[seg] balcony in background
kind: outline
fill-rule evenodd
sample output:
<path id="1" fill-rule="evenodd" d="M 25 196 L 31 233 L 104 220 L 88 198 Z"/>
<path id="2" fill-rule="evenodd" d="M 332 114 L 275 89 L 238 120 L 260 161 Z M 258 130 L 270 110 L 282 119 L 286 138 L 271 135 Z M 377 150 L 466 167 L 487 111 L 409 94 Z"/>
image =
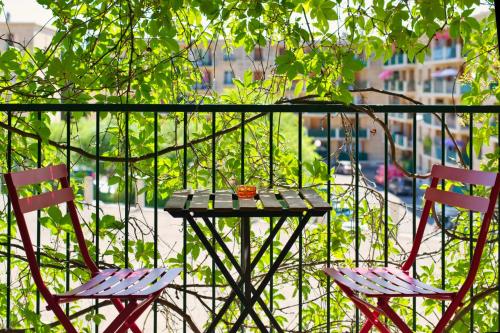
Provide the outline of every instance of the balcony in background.
<path id="1" fill-rule="evenodd" d="M 390 91 L 403 93 L 407 92 L 411 92 L 415 91 L 415 81 L 413 80 L 385 80 L 384 83 L 384 89 Z"/>
<path id="2" fill-rule="evenodd" d="M 315 138 L 327 138 L 328 133 L 325 129 L 311 128 L 307 130 L 308 136 Z M 332 139 L 339 138 L 344 138 L 345 136 L 345 129 L 343 128 L 333 128 L 330 130 L 330 134 Z M 365 128 L 360 128 L 358 133 L 358 137 L 361 138 L 367 138 L 368 136 L 368 130 Z M 353 136 L 355 136 L 355 133 L 352 133 Z"/>
<path id="3" fill-rule="evenodd" d="M 324 129 L 311 128 L 307 130 L 308 136 L 315 138 L 326 138 L 328 134 L 328 131 Z M 336 138 L 338 130 L 339 129 L 331 129 L 330 132 L 331 138 Z"/>
<path id="4" fill-rule="evenodd" d="M 459 87 L 459 83 L 452 79 L 448 79 L 437 78 L 433 79 L 424 80 L 423 82 L 422 93 L 444 94 L 449 95 L 453 94 L 457 96 L 461 94 L 461 90 Z"/>
<path id="5" fill-rule="evenodd" d="M 407 55 L 401 52 L 397 52 L 399 53 L 395 53 L 391 58 L 384 62 L 384 66 L 389 66 L 400 65 L 411 64 L 413 63 L 409 61 Z"/>
<path id="6" fill-rule="evenodd" d="M 431 50 L 431 58 L 427 57 L 427 60 L 431 60 L 435 61 L 452 59 L 456 59 L 459 54 L 459 48 L 458 44 L 453 44 L 450 46 L 433 47 Z"/>

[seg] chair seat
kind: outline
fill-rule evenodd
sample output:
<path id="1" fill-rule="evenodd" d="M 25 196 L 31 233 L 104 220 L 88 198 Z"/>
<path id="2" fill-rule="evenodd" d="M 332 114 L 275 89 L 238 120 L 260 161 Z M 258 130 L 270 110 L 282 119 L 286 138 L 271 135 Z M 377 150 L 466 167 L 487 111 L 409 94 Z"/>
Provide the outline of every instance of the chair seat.
<path id="1" fill-rule="evenodd" d="M 177 269 L 156 268 L 154 269 L 141 269 L 137 270 L 125 269 L 107 269 L 100 272 L 87 282 L 72 290 L 63 294 L 53 295 L 60 302 L 64 302 L 70 299 L 109 299 L 113 298 L 130 299 L 143 299 L 166 288 L 171 281 L 180 273 L 181 269 Z"/>
<path id="2" fill-rule="evenodd" d="M 324 268 L 324 272 L 333 278 L 335 283 L 348 288 L 355 292 L 363 294 L 369 297 L 422 297 L 447 300 L 454 297 L 457 293 L 447 291 L 431 286 L 413 278 L 403 271 L 399 269 L 390 267 L 382 267 L 378 268 Z"/>

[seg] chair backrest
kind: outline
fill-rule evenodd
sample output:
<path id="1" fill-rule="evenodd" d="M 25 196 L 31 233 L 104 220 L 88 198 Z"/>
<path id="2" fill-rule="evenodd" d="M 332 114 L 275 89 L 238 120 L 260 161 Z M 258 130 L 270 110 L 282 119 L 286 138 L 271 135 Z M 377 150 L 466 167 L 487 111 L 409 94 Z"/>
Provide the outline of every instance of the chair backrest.
<path id="1" fill-rule="evenodd" d="M 436 203 L 460 208 L 475 212 L 484 213 L 478 236 L 469 272 L 463 285 L 462 289 L 468 290 L 472 285 L 479 267 L 480 261 L 487 238 L 488 231 L 495 208 L 500 189 L 500 174 L 498 173 L 468 170 L 439 165 L 433 165 L 431 172 L 431 182 L 430 187 L 426 189 L 425 196 L 425 203 L 412 249 L 408 258 L 402 267 L 403 271 L 408 271 L 410 267 L 414 264 L 423 236 L 424 232 L 431 210 L 433 204 Z M 441 180 L 446 180 L 473 185 L 482 185 L 491 188 L 489 198 L 470 195 L 461 194 L 436 188 Z"/>
<path id="2" fill-rule="evenodd" d="M 27 226 L 24 214 L 30 212 L 65 203 L 69 212 L 82 257 L 92 273 L 98 272 L 98 268 L 90 257 L 79 221 L 77 211 L 74 202 L 74 194 L 69 184 L 66 164 L 62 164 L 43 168 L 3 174 L 5 179 L 14 212 L 31 272 L 37 286 L 45 298 L 51 296 L 42 279 L 30 235 Z M 18 189 L 25 186 L 39 184 L 44 182 L 58 180 L 62 188 L 28 197 L 20 198 L 19 196 Z"/>

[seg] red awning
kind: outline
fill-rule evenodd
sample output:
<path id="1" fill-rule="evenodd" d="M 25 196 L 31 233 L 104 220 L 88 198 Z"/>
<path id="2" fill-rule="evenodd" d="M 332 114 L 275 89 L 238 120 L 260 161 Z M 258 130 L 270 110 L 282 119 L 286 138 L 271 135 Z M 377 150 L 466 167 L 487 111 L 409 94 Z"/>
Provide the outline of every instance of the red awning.
<path id="1" fill-rule="evenodd" d="M 385 70 L 381 72 L 378 76 L 380 79 L 385 80 L 390 79 L 392 77 L 393 71 L 391 70 Z"/>

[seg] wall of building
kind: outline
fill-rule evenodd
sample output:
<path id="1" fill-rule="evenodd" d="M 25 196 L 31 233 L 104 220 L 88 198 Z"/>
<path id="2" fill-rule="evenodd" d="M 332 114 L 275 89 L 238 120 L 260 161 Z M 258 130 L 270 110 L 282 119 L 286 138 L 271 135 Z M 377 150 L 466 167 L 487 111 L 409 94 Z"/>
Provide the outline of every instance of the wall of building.
<path id="1" fill-rule="evenodd" d="M 34 48 L 39 48 L 44 49 L 49 45 L 56 31 L 51 28 L 43 27 L 34 23 L 10 23 L 0 22 L 0 36 L 6 39 L 10 39 L 16 42 L 9 45 L 8 41 L 0 40 L 0 50 L 5 50 L 10 46 L 21 48 L 21 46 L 15 43 L 20 43 L 25 48 L 31 50 Z"/>

